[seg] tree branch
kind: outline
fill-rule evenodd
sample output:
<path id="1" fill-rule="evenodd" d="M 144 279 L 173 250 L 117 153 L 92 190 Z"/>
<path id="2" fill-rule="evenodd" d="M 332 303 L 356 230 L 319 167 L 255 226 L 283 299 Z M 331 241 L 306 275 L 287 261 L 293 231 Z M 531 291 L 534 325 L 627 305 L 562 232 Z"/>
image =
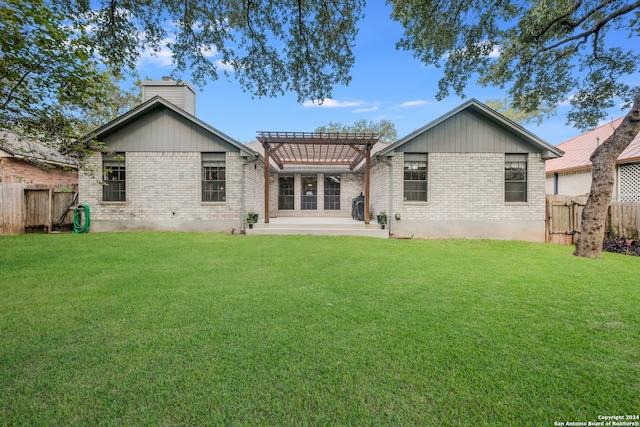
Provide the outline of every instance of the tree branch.
<path id="1" fill-rule="evenodd" d="M 31 74 L 32 70 L 27 70 L 13 86 L 10 90 L 8 95 L 5 101 L 0 108 L 0 110 L 3 110 L 7 109 L 14 96 L 15 93 L 22 84 L 29 74 Z M 41 64 L 37 64 L 38 66 Z"/>
<path id="2" fill-rule="evenodd" d="M 623 7 L 612 13 L 606 17 L 596 22 L 592 28 L 574 36 L 562 40 L 550 46 L 544 48 L 536 52 L 536 55 L 555 49 L 561 46 L 577 40 L 583 39 L 582 43 L 585 43 L 588 37 L 599 31 L 603 27 L 611 20 L 630 12 L 640 7 L 640 0 L 639 0 L 631 4 Z"/>
<path id="3" fill-rule="evenodd" d="M 305 50 L 304 54 L 305 60 L 311 69 L 315 68 L 311 60 L 310 49 L 309 45 L 304 28 L 303 16 L 302 11 L 302 1 L 298 0 L 298 26 L 300 35 L 303 41 L 304 47 L 305 45 Z"/>

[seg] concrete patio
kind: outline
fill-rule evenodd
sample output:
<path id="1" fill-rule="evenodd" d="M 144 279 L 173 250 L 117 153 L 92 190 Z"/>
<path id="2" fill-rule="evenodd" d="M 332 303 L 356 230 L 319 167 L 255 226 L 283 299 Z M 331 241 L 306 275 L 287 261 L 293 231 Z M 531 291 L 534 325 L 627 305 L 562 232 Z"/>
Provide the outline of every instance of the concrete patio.
<path id="1" fill-rule="evenodd" d="M 370 224 L 366 224 L 362 221 L 357 221 L 350 218 L 338 217 L 271 217 L 269 223 L 266 225 L 262 219 L 253 225 L 253 229 L 246 228 L 246 233 L 254 235 L 261 234 L 281 234 L 328 235 L 336 236 L 340 235 L 357 236 L 381 238 L 389 238 L 388 229 L 382 230 L 379 224 L 372 220 Z"/>

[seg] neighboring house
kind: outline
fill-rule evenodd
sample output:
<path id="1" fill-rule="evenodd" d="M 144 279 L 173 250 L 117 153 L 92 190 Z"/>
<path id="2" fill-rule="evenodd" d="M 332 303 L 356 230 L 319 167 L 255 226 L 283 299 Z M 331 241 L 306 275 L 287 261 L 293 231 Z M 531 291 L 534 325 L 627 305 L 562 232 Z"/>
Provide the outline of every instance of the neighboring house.
<path id="1" fill-rule="evenodd" d="M 558 145 L 566 154 L 561 158 L 550 160 L 546 166 L 546 193 L 571 196 L 586 195 L 590 193 L 592 165 L 590 161 L 590 157 L 594 150 L 609 137 L 620 124 L 624 117 L 622 117 L 569 140 Z M 640 202 L 640 135 L 637 135 L 629 145 L 617 159 L 616 166 L 614 190 L 612 196 L 612 201 L 633 201 Z"/>
<path id="2" fill-rule="evenodd" d="M 23 140 L 13 133 L 5 130 L 0 130 L 0 235 L 25 233 L 26 229 L 45 228 L 51 232 L 54 227 L 67 222 L 66 215 L 69 204 L 62 201 L 72 196 L 78 181 L 78 165 L 76 159 L 64 156 L 38 142 Z M 59 198 L 60 192 L 68 193 Z"/>
<path id="3" fill-rule="evenodd" d="M 0 182 L 5 183 L 44 184 L 52 185 L 57 184 L 77 184 L 78 180 L 77 170 L 78 164 L 76 159 L 61 155 L 51 148 L 45 146 L 40 143 L 19 138 L 15 133 L 0 129 Z"/>
<path id="4" fill-rule="evenodd" d="M 545 241 L 545 217 L 544 164 L 546 159 L 558 157 L 563 153 L 479 102 L 472 100 L 390 146 L 377 142 L 375 135 L 261 132 L 256 142 L 243 145 L 196 118 L 194 92 L 189 85 L 172 82 L 144 82 L 143 104 L 95 131 L 108 149 L 91 157 L 91 164 L 104 172 L 105 186 L 84 173 L 80 178 L 80 200 L 91 206 L 92 231 L 153 229 L 168 230 L 238 231 L 244 229 L 246 214 L 254 210 L 265 223 L 276 217 L 319 217 L 352 218 L 354 198 L 364 194 L 369 215 L 365 215 L 365 222 L 385 210 L 390 218 L 389 231 L 398 236 L 513 239 Z M 174 91 L 169 103 L 167 90 Z"/>

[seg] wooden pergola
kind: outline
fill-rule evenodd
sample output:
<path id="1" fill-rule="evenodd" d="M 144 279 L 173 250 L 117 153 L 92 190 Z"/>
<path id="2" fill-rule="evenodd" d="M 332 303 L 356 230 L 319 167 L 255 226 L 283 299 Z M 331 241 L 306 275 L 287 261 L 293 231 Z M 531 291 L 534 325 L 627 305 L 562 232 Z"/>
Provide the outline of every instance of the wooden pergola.
<path id="1" fill-rule="evenodd" d="M 344 166 L 354 170 L 365 159 L 364 219 L 365 223 L 369 223 L 370 164 L 370 156 L 373 145 L 378 142 L 379 138 L 377 134 L 360 133 L 328 133 L 306 132 L 280 132 L 262 131 L 258 133 L 257 139 L 264 147 L 265 171 L 264 189 L 265 195 L 265 223 L 269 223 L 269 169 L 270 159 L 281 171 L 287 165 L 334 166 Z"/>

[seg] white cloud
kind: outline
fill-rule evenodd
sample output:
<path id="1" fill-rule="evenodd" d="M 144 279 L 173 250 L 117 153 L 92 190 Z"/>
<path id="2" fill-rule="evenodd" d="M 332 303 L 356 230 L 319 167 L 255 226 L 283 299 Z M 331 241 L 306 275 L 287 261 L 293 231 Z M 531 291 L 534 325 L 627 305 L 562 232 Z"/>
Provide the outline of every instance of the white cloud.
<path id="1" fill-rule="evenodd" d="M 142 50 L 139 60 L 139 65 L 149 67 L 169 67 L 173 65 L 173 60 L 171 51 L 166 46 L 174 42 L 174 38 L 164 38 L 160 44 L 161 48 L 158 52 L 148 49 Z"/>
<path id="2" fill-rule="evenodd" d="M 417 100 L 413 101 L 407 101 L 400 104 L 399 107 L 412 107 L 416 106 L 427 105 L 428 103 L 428 101 L 422 100 Z"/>
<path id="3" fill-rule="evenodd" d="M 360 113 L 377 111 L 379 107 L 377 106 L 372 106 L 374 107 L 367 108 L 363 108 L 352 110 L 352 112 L 356 113 Z"/>
<path id="4" fill-rule="evenodd" d="M 308 107 L 321 107 L 334 108 L 355 107 L 363 105 L 365 103 L 362 101 L 339 101 L 331 99 L 325 99 L 324 101 L 308 100 L 303 102 L 303 106 Z"/>

